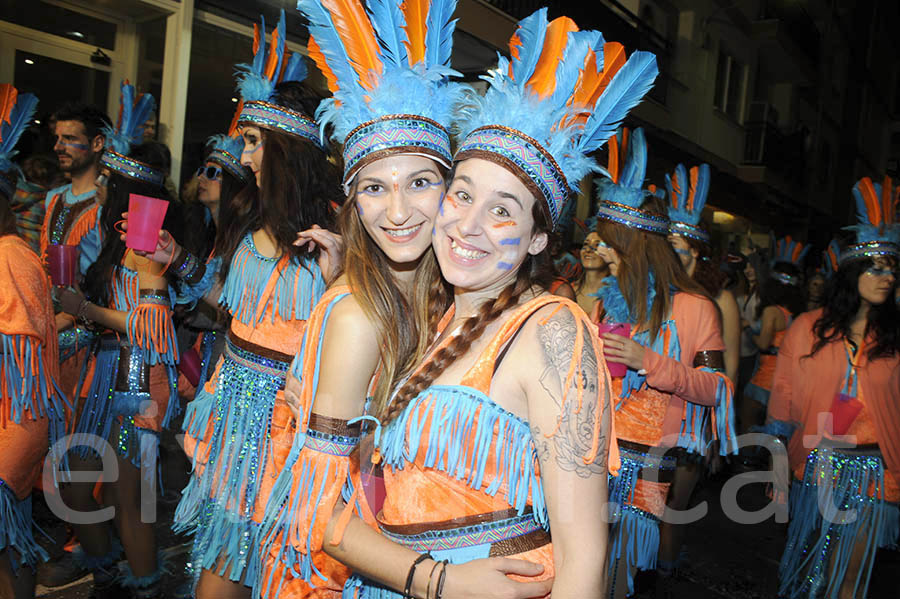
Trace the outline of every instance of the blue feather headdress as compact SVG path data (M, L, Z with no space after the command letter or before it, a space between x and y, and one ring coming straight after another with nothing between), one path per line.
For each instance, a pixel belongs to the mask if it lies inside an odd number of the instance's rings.
M772 256L769 265L773 265L778 262L784 262L800 267L803 260L808 252L809 248L800 242L794 240L789 236L779 239L774 243Z
M639 127L630 133L627 128L623 128L610 139L609 150L608 179L602 179L597 186L601 201L597 214L598 218L615 222L622 225L661 235L667 235L669 231L669 222L664 216L642 209L645 198L652 194L644 187L647 165L647 147L643 129Z
M117 128L105 127L104 134L106 139L104 152L101 158L102 165L124 176L154 185L164 185L165 174L143 162L133 159L128 156L132 146L141 143L143 138L143 125L155 108L154 98L148 94L135 95L135 88L125 80L121 83L120 111Z
M575 191L580 180L589 173L604 171L589 154L605 144L631 109L639 103L651 87L658 73L655 56L646 52L635 52L626 60L622 44L606 41L598 31L580 31L571 19L560 17L548 23L546 7L520 21L509 45L511 61L501 56L497 67L482 78L490 85L483 97L472 93L467 107L460 112L459 124L463 138L455 160L479 156L501 163L518 176L541 202L549 222L555 226L571 193Z
M298 8L309 21L310 55L326 78L333 97L322 102L316 115L322 126L333 125L333 139L343 145L345 193L356 174L367 162L395 153L424 155L449 168L451 161L449 127L456 107L463 96L463 86L449 82L449 77L458 74L449 67L456 19L451 19L457 0L368 0L364 9L360 0L299 0Z
M678 164L672 176L666 175L666 182L671 204L668 209L670 223L669 227L670 233L691 238L706 244L710 243L709 234L699 226L703 209L706 203L709 190L711 174L709 166L705 164L691 168L689 177L687 169L682 164Z
M0 84L0 194L10 198L14 195L17 186L18 168L11 160L17 153L14 148L25 129L30 125L39 100L32 94L19 94L16 88L10 84Z
M277 84L286 81L303 81L307 75L307 67L300 54L287 52L285 44L286 38L285 12L282 8L278 25L273 32L267 50L265 42L265 20L261 16L261 27L254 26L253 60L251 64L237 65L239 83L238 90L242 99L238 107L237 122L283 132L309 141L323 149L315 121L307 115L272 102Z
M870 178L866 177L857 182L853 189L853 193L857 209L858 224L845 228L856 232L856 243L846 248L840 255L840 265L853 260L883 256L892 256L900 259L900 226L897 222L898 198L900 198L900 187L894 187L890 177L885 177L883 184L873 183Z
M207 140L207 145L211 145L213 149L207 157L207 161L213 162L219 165L243 184L246 184L250 182L252 175L249 169L240 163L240 157L243 151L244 143L242 137L235 135L227 135L221 134L212 136Z
M839 259L841 254L839 245L836 240L832 240L826 249L823 253L823 262L822 267L817 271L827 278L831 278L837 271L839 267Z

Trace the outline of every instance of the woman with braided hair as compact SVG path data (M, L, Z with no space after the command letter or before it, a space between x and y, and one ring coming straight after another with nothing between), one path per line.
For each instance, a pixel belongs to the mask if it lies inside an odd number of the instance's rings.
M600 44L599 32L581 31L565 16L549 23L543 8L521 22L511 43L513 63L501 59L484 97L472 96L463 116L463 134L449 187L436 218L431 241L445 280L453 286L453 309L448 322L413 374L378 415L379 425L361 444L359 476L351 476L347 506L327 525L325 551L357 571L345 588L345 597L481 597L602 596L605 586L606 525L604 521L608 470L617 464L609 399L609 380L594 326L575 302L544 292L548 234L557 223L574 184L597 165L586 155L604 143L612 126L645 94L657 73L653 55L636 52L625 67L620 44ZM381 537L350 511L374 515ZM548 80L568 82L576 87L548 92ZM383 466L383 499L371 469ZM608 111L592 112L602 92ZM544 40L566 40L566 51ZM605 48L604 57L597 56L591 48ZM535 69L537 62L554 67Z

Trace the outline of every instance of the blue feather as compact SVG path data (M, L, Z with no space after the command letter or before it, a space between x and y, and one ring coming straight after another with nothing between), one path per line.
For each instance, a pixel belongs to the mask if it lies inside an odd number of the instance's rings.
M608 140L631 109L639 103L650 89L658 73L655 55L649 52L637 51L631 55L626 63L616 74L596 104L594 112L585 124L584 133L578 144L578 150L585 153L598 149Z
M267 101L272 95L274 91L274 84L269 80L253 70L253 67L248 65L235 65L238 81L237 88L241 96L244 101Z
M306 63L303 59L302 55L298 53L293 53L289 58L283 74L282 81L301 81L305 80L308 74L308 69Z
M408 61L405 43L408 39L404 28L406 24L405 18L401 7L403 1L397 0L368 0L368 13L382 50L381 57L384 64L390 63L398 67L405 66Z
M627 155L622 168L618 184L621 187L636 189L641 189L646 176L647 160L647 148L643 128L637 128L632 133L628 142Z
M426 22L425 53L425 64L429 66L440 65L450 66L454 31L457 20L450 20L456 8L456 0L431 0Z
M277 56L277 62L273 77L277 81L283 65L284 60L286 37L287 33L286 28L285 11L281 8L279 22L276 31L278 31L278 36L277 45L274 50Z
M670 197L675 197L675 207L680 215L684 212L686 205L688 190L686 183L687 177L687 172L683 164L677 164L675 171L675 178L678 183L678 189L676 190L671 177L666 173L666 183Z
M253 73L262 74L264 66L266 51L266 34L265 19L263 15L261 15L260 38L258 47L253 59L252 64L250 68Z
M342 88L360 96L364 95L364 91L358 80L352 61L347 53L340 35L334 25L329 12L324 8L319 0L298 0L297 7L309 21L309 32L314 38L325 58L329 67L339 81Z
M125 131L131 138L133 143L140 143L143 138L143 134L144 124L155 109L155 101L152 95L145 92L131 110L129 128Z
M37 96L30 94L18 94L16 103L9 115L9 123L4 122L0 127L2 134L2 142L0 142L0 172L6 172L12 168L11 158L17 153L13 149L24 131L30 123L34 115L38 101Z
M547 16L547 7L538 10L528 17L519 21L519 26L515 34L521 42L518 48L519 58L512 58L513 76L521 90L525 84L532 76L542 53L548 25Z
M563 106L571 96L584 66L585 60L599 32L587 31L568 32L566 46L564 50L562 59L557 67L555 88L550 100L551 104L557 106Z

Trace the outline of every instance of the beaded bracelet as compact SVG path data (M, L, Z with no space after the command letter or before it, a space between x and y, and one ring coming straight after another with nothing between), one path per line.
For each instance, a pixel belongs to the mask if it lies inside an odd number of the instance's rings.
M198 283L203 277L205 273L206 267L205 263L201 262L198 258L182 247L177 258L173 261L173 270L177 277L192 285Z
M406 582L404 588L403 597L406 599L414 599L411 593L411 589L415 571L418 565L427 559L431 559L430 553L425 553L418 556L411 566L407 576Z

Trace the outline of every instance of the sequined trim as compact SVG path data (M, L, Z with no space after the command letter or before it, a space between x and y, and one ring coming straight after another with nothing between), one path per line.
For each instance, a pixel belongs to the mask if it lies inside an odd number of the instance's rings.
M640 209L616 202L603 201L598 209L598 217L652 233L663 235L669 235L669 221L665 218Z
M95 201L93 197L70 204L66 203L64 194L60 194L55 197L52 211L49 222L49 240L51 244L64 244L73 223L82 213L93 205Z
M311 119L301 113L271 103L260 101L252 101L244 103L239 119L239 123L250 123L264 128L282 131L291 135L303 138L313 143L321 149L325 149L320 139L318 125Z
M118 153L108 148L107 148L101 158L101 164L126 177L151 184L151 185L160 186L164 184L165 177L164 173L155 169L149 165Z
M426 552L446 550L497 543L537 532L544 532L540 525L536 523L531 513L502 520L491 521L453 529L429 531L413 535L402 535L388 531L386 527L382 526L380 531L388 538L396 542L419 552Z
M892 242L884 241L874 241L849 246L840 254L839 261L839 266L851 261L859 259L872 258L882 256L892 256L900 259L900 246Z
M708 244L710 243L710 237L708 233L698 226L683 222L677 221L671 221L669 224L669 233L689 238Z
M569 185L554 158L539 142L520 132L506 127L492 125L476 129L470 133L462 143L457 153L456 160L464 159L465 153L474 150L494 153L509 161L525 174L539 189L548 209L551 222L554 227L558 221L563 207L569 195Z
M207 156L207 161L215 162L221 166L241 182L247 184L250 180L250 173L248 169L240 163L239 159L235 157L229 152L220 148L216 148Z
M160 290L141 289L139 293L139 303L144 304L149 304L160 305L170 307L171 305L169 294Z
M410 151L417 150L431 155L449 167L451 156L450 139L447 130L435 121L424 117L413 115L391 115L361 124L349 133L344 143L343 154L345 163L344 176L345 184L349 182L363 165L366 158L374 153L381 153L387 150L403 150Z
M359 436L347 436L335 435L310 429L307 432L305 446L315 451L332 455L345 457L350 455L359 443Z

